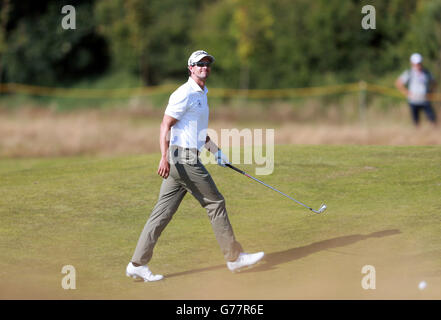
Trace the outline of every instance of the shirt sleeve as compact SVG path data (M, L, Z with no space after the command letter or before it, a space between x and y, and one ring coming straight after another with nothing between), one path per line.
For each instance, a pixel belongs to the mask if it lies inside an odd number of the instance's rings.
M189 99L188 95L184 92L180 90L178 90L173 93L170 97L166 110L165 109L165 114L170 116L178 120L180 120L187 110L188 108L188 103Z
M408 70L405 71L400 75L399 80L405 85L407 85L410 79L410 75Z

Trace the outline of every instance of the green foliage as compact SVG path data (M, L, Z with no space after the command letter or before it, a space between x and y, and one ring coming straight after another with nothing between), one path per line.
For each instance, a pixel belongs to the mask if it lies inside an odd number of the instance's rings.
M236 87L243 87L243 73L249 71L249 88L282 88L329 84L337 82L352 82L361 79L378 79L382 74L397 70L397 63L403 56L400 46L410 27L409 19L415 11L416 1L404 1L400 0L360 2L356 1L319 0L313 2L305 0L293 1L288 0L244 1L225 0L217 2L214 6L206 6L203 11L205 29L194 42L206 45L214 54L219 56L216 65L220 70L221 83ZM362 15L361 8L366 4L372 4L376 9L376 30L364 30L361 26Z
M77 29L73 31L60 29L61 5L47 0L38 5L34 2L11 2L12 11L10 16L2 12L2 21L9 21L0 33L0 57L7 81L41 84L48 84L73 82L93 74L105 75L107 71L132 73L142 84L153 85L171 81L182 81L186 76L186 61L191 52L203 48L216 57L210 82L213 86L249 89L299 87L357 81L361 79L379 83L384 75L396 74L408 65L408 56L415 51L421 52L430 69L441 69L441 0L365 0L361 1L351 0L296 0L213 0L209 1L195 0L103 0L71 1L77 12ZM376 29L364 30L361 25L363 5L373 5L376 11Z
M99 29L107 38L111 44L112 55L116 68L125 68L140 75L145 84L157 84L166 77L177 76L185 73L186 60L191 52L189 33L194 21L198 21L196 17L198 7L202 1L198 0L185 0L177 2L172 0L153 1L135 0L102 0L96 2L96 8L97 18L100 25Z
M49 2L45 11L40 14L16 17L14 21L15 27L7 33L7 46L4 53L3 66L6 67L7 81L11 82L26 83L42 85L51 85L68 82L86 76L104 71L106 67L107 55L105 42L95 34L93 13L91 4L76 5L76 30L66 30L62 28L61 23L62 18L61 9L64 5Z
M437 78L441 78L441 73L440 69L441 65L441 0L434 0L432 1L422 1L416 11L413 17L412 16L410 31L403 42L402 51L407 53L407 57L413 52L420 52L424 57L425 63L436 76ZM408 64L408 58L406 62Z

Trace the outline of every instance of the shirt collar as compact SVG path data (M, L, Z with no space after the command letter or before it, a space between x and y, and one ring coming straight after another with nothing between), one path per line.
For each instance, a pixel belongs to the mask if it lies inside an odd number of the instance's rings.
M201 91L205 93L205 95L208 91L207 87L205 85L203 91L200 86L197 84L193 78L189 77L189 80L188 81L190 85L193 89L193 90L197 91Z

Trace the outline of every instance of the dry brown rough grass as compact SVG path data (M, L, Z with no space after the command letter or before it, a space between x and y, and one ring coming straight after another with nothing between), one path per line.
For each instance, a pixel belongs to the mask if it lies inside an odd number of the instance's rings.
M163 110L138 109L86 110L71 112L55 112L48 109L24 108L14 111L0 110L0 157L43 157L81 155L102 155L141 154L159 151L158 141L159 127ZM380 145L441 145L441 128L429 125L424 117L420 128L415 128L410 121L407 110L402 110L387 119L370 115L367 123L361 125L357 120L341 124L334 109L330 109L324 121L312 123L293 117L293 112L281 107L275 112L273 110L250 112L245 115L226 109L217 109L212 112L210 126L220 134L220 129L269 128L275 129L275 144L341 144Z

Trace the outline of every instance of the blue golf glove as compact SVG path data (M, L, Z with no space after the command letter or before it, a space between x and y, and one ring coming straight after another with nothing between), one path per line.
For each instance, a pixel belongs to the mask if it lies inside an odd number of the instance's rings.
M217 164L225 168L226 164L230 164L228 157L220 150L222 149L218 149L217 154L216 152L216 157Z

